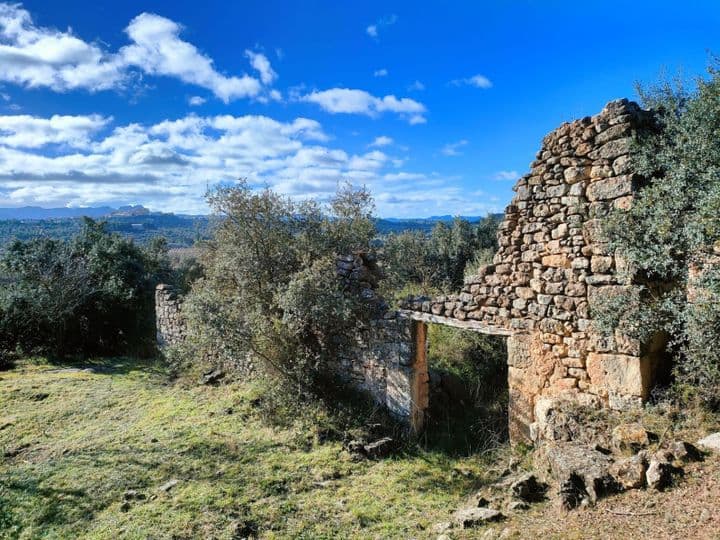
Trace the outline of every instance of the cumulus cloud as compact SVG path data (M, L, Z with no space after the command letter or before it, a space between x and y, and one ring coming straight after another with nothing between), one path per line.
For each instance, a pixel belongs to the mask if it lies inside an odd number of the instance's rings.
M124 31L131 42L115 52L108 51L96 43L90 43L74 35L71 30L64 31L36 26L29 12L16 4L0 3L0 80L30 88L45 87L61 92L78 89L84 89L92 92L122 88L129 84L134 74L141 73L175 78L185 83L208 89L225 103L240 98L253 98L260 95L264 85L270 85L277 77L265 55L246 51L251 67L259 72L260 80L248 75L226 76L217 70L212 59L198 50L196 46L180 38L182 26L174 21L152 13L143 13L131 20Z
M87 148L90 144L91 136L109 123L111 119L99 115L81 116L67 116L55 115L49 118L39 118L27 115L14 115L10 116L0 116L0 146L15 148L37 148L50 144L65 144L74 148Z
M388 75L388 70L384 68L376 70L373 74L375 78L376 77L384 77Z
M343 88L335 88L327 90L313 92L300 97L300 100L317 104L325 111L335 114L339 113L350 114L361 114L373 117L385 112L392 112L407 118L411 124L423 123L426 121L423 115L427 110L423 104L409 98L398 98L393 95L388 95L381 98L372 95L364 90Z
M425 86L421 81L417 80L408 86L408 91L421 91L425 89Z
M512 181L517 180L521 175L515 170L503 170L496 172L493 176L493 180Z
M390 15L386 16L379 19L373 24L366 27L366 33L374 39L378 39L380 30L396 23L398 18L394 13Z
M493 86L492 82L486 77L480 74L476 74L476 75L466 78L452 80L450 84L456 86L471 86L482 89L488 89Z
M375 147L379 147L388 146L392 144L394 142L392 138L387 136L379 136L374 139L374 141L368 146Z
M189 105L194 106L199 106L203 105L206 101L206 99L200 96L191 96L188 101Z
M467 145L468 141L464 139L454 143L448 143L441 149L441 153L446 156L458 156L463 154L458 150L462 147Z
M262 83L268 85L273 83L277 78L277 73L272 68L269 60L265 55L248 50L246 50L245 54L248 58L252 66L260 75Z
M330 146L330 138L317 121L302 117L283 122L261 115L227 115L205 116L191 114L148 125L137 123L115 125L112 119L98 115L56 116L46 118L24 115L0 116L0 205L78 206L133 203L177 212L207 212L203 196L208 185L245 178L258 185L268 185L279 192L297 198L318 197L327 198L343 180L366 185L376 194L380 214L397 216L428 215L438 212L468 214L474 207L458 187L452 185L457 179L399 169L404 162L388 152L390 137L376 137L377 145L361 154ZM408 195L409 189L422 191L422 196Z

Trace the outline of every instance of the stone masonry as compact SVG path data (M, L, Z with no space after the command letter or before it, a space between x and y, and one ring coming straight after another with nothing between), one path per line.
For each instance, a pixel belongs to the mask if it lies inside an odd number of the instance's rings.
M161 284L156 287L155 298L156 326L156 337L159 348L180 344L184 340L186 333L186 326L181 314L182 303L182 299L171 285Z
M511 439L532 439L536 405L547 406L546 399L566 399L584 404L620 409L638 404L648 397L662 343L640 344L617 333L613 338L604 338L594 332L591 316L593 304L603 297L622 295L633 285L622 278L622 260L610 252L601 230L602 219L614 208L628 208L642 180L632 170L632 137L649 123L651 115L632 102L621 100L609 103L600 114L564 124L546 136L529 173L516 182L514 198L506 210L498 233L499 249L492 264L481 269L478 275L467 281L460 294L431 299L418 297L405 303L403 314L414 320L451 324L493 334L509 333L508 346Z

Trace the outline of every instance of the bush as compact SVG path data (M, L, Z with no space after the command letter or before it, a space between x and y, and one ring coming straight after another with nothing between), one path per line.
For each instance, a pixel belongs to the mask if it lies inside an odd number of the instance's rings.
M229 366L244 362L249 355L266 371L300 392L308 395L319 391L322 372L337 361L338 353L353 339L355 327L370 318L370 305L353 292L342 289L336 274L336 256L369 251L374 231L372 216L372 200L366 190L342 186L327 209L314 201L297 202L268 190L256 193L243 181L238 186L218 189L210 193L208 199L214 211L222 218L204 254L205 275L195 283L184 305L189 335L186 354L186 363L209 357Z
M417 231L408 231L401 233L388 235L383 244L382 256L387 276L385 286L387 290L396 291L410 284L419 285L421 289L427 292L434 290L456 291L462 286L465 275L476 271L479 265L490 263L497 248L496 232L499 221L490 215L476 225L456 216L451 225L441 222L436 224L429 236Z
M169 279L170 273L165 254L164 241L153 242L146 248L140 248L131 241L106 231L104 225L88 219L79 235L70 241L43 239L12 243L0 259L0 280L5 285L0 292L0 350L48 354L59 356L76 353L89 354L103 354L148 353L154 349L154 288L157 281Z
M667 83L641 92L645 106L655 111L656 124L637 138L635 164L647 185L640 191L629 211L616 211L609 218L606 229L611 245L626 263L629 275L637 285L632 295L609 304L595 314L606 327L621 326L644 341L653 333L661 331L671 336L670 348L675 352L677 382L693 385L708 405L717 405L720 392L720 352L715 345L720 339L720 313L717 307L720 299L720 279L717 257L720 240L720 140L720 74L711 66L709 79L698 79L696 90L690 91ZM689 288L705 291L689 303L687 292ZM694 278L691 272L693 268L697 271Z

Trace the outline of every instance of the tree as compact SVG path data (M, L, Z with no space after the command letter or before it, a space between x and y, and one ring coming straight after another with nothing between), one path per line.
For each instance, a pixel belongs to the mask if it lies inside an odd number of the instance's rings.
M48 353L60 356L71 353L108 354L151 351L154 339L154 287L160 281L167 281L171 276L164 242L158 241L144 249L118 235L107 233L104 224L86 218L81 233L69 241L37 239L26 242L16 241L9 246L0 260L0 279L5 285L0 292L0 349Z
M209 354L224 363L242 362L250 354L268 373L304 392L317 391L322 368L338 361L339 352L353 339L355 327L369 318L368 305L357 295L342 288L336 274L337 257L354 252L368 252L375 232L372 217L372 200L367 190L342 186L327 208L314 201L297 202L267 189L256 192L243 180L237 186L220 188L209 193L208 200L215 213L221 218L204 256L205 276L196 282L185 303L190 335L188 346L190 358L200 358Z
M597 314L610 327L622 324L632 330L639 339L647 339L652 332L663 331L672 337L671 345L676 357L676 374L679 381L691 384L707 403L717 405L720 401L720 356L716 344L720 336L720 278L717 257L720 246L720 73L711 66L708 79L698 78L694 91L667 83L640 91L645 106L655 111L655 126L638 136L634 165L647 184L638 194L629 210L615 212L608 221L606 232L637 284L631 303L626 300ZM688 299L688 289L703 292Z

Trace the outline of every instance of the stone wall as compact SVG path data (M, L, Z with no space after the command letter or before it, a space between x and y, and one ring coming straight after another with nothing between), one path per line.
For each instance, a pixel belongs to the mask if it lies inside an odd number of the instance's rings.
M182 299L171 285L161 284L156 287L155 298L156 328L156 337L158 345L161 348L181 343L184 339L186 334L186 326L182 316Z
M422 321L433 315L437 321L474 323L479 332L496 333L509 332L508 349L511 437L516 440L531 438L536 404L543 398L569 399L576 402L619 409L638 404L648 397L662 343L640 344L619 334L607 339L593 331L591 315L593 304L605 297L625 294L632 284L622 278L622 261L610 251L601 231L602 220L614 208L628 208L642 180L632 170L632 137L651 122L651 115L632 102L621 100L609 103L600 114L564 124L546 136L530 170L514 187L515 195L507 209L498 233L499 248L492 265L482 268L478 275L467 281L460 294L436 298L411 299L403 306L409 316Z

